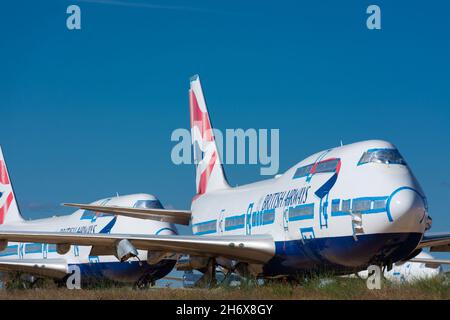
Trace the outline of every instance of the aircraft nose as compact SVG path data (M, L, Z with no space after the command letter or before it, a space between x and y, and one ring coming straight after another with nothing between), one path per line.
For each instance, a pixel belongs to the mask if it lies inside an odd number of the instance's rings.
M388 201L387 207L393 221L403 221L406 228L408 226L415 229L420 225L425 226L427 219L427 211L424 197L415 189L408 187L403 187L394 191L389 198Z

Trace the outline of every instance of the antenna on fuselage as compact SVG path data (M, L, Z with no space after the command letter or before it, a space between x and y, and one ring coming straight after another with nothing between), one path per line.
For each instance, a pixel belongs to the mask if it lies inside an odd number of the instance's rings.
M340 143L341 148L343 145L343 140L341 138Z
M119 193L117 191L116 193L116 197L118 198L119 197Z

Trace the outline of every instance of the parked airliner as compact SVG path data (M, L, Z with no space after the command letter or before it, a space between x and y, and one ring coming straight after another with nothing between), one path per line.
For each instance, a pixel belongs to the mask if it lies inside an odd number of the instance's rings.
M261 277L294 277L324 270L338 274L347 274L361 271L374 264L391 268L395 262L412 259L425 247L430 247L432 251L449 251L450 233L430 234L425 233L431 225L425 193L398 149L391 142L380 140L369 140L336 147L318 152L301 161L282 174L271 179L232 188L227 181L215 141L208 112L199 77L195 76L191 78L189 93L191 134L196 164L196 192L189 210L137 209L130 207L120 207L105 205L67 204L86 210L114 213L147 219L177 218L178 223L192 224L193 236L135 234L79 234L64 232L33 231L25 226L21 229L0 231L0 237L4 242L19 241L53 243L58 247L69 244L113 247L117 241L127 240L134 249L149 250L155 257L173 253L190 255L190 268L205 271L205 278L213 279L216 264L234 272Z
M22 242L3 242L0 250L0 271L5 272L21 271L30 275L29 279L39 279L39 277L49 277L62 280L70 273L69 266L74 265L79 266L81 273L81 279L93 281L105 278L116 281L131 282L141 287L151 284L168 274L173 268L176 262L173 258L161 260L153 264L147 262L147 251L132 252L126 258L134 258L124 263L119 262L125 258L120 252L121 248L127 245L126 241L109 248L72 245L58 246L54 244ZM173 223L144 220L105 213L98 213L87 210L78 210L70 215L34 220L24 220L19 209L1 149L0 151L0 232L6 230L33 230L37 231L72 232L80 234L102 234L130 232L143 233L154 235L171 235L178 234ZM162 208L160 201L152 195L146 193L112 197L96 201L92 205L130 206L134 208Z
M383 273L385 279L395 283L412 282L440 277L445 277L445 273L442 265L450 265L450 260L437 259L428 253L423 251L414 258L408 261L401 261L394 264L391 270L385 269ZM362 271L358 272L358 276L364 279L368 278L368 273L367 269Z

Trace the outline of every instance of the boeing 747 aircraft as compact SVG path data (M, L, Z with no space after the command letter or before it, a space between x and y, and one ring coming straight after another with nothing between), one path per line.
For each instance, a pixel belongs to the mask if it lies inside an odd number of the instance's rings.
M218 265L241 274L262 277L294 277L324 270L338 274L346 274L362 271L373 263L390 269L395 262L411 259L428 246L433 251L449 251L450 234L426 234L431 225L425 193L397 148L388 141L369 140L324 150L310 156L296 164L283 174L268 180L231 188L226 178L215 141L199 77L195 75L191 80L189 93L192 142L196 161L196 194L192 201L191 210L140 209L99 204L95 205L67 204L85 210L122 214L145 219L177 218L178 223L192 224L193 236L170 235L126 234L86 234L63 232L33 231L25 225L15 230L0 230L0 239L5 243L12 241L51 243L59 247L78 245L113 247L119 241L126 240L136 249L147 250L157 257L173 253L190 255L190 267L205 272L205 278L213 279L215 266Z
M167 275L173 268L176 262L175 258L165 259L158 258L153 264L151 255L147 255L146 251L129 250L127 241L119 242L109 247L97 246L93 247L66 244L62 245L29 242L25 241L11 242L1 241L0 246L0 272L11 272L20 271L30 275L29 279L38 279L42 277L50 277L55 279L62 280L70 274L69 266L76 265L80 267L81 279L93 281L105 278L112 280L134 283L139 286L145 286ZM172 235L177 234L176 228L171 222L143 220L105 213L99 213L87 210L78 210L71 215L27 221L21 216L3 155L0 148L0 231L23 230L32 230L41 232L50 231L66 233L74 233L87 235L131 232L153 235ZM146 208L162 209L162 205L154 196L146 194L134 194L130 195L113 197L96 201L92 205L129 206L135 209ZM125 263L120 262L133 258Z

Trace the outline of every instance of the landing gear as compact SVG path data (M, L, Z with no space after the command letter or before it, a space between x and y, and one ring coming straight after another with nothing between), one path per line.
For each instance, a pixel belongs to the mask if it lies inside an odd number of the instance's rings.
M392 270L393 265L392 261L388 261L382 264L381 265L382 274L383 276L385 271L390 272L388 271Z
M232 274L232 270L231 269L227 271L226 270L226 274L224 271L224 277L222 281L217 285L222 286L224 286L222 285L228 286L230 282L230 278Z
M60 289L61 288L65 288L67 287L67 283L66 283L68 276L65 277L61 279L54 279L54 283L56 286L56 287Z
M241 284L241 286L249 287L250 286L258 286L258 280L256 274L255 270L251 269L250 265L246 263L238 263L235 268L235 270L242 279Z
M155 285L155 281L152 274L144 274L134 285L134 289L142 290L149 289L149 288L154 286Z
M45 279L41 278L35 278L34 281L30 282L29 287L30 289L34 289L43 288L46 284L46 283Z
M392 261L389 261L387 265L387 271L388 271L392 270L393 266L393 265Z
M208 288L212 288L216 286L217 285L216 274L216 262L215 258L210 258L204 272L203 276L196 282L195 286L199 287Z

